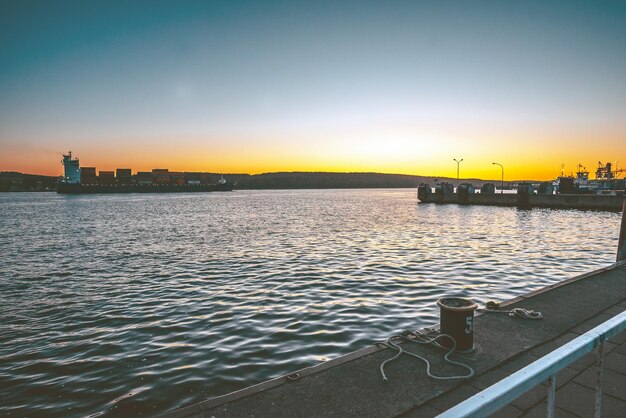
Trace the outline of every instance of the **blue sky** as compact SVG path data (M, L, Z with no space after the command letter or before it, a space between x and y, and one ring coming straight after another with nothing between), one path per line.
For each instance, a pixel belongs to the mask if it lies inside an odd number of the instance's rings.
M466 155L468 170L481 174L487 160L511 158L508 164L522 170L528 158L537 163L527 148L543 150L540 162L557 172L563 159L573 167L579 161L626 157L626 2L445 2L64 2L3 2L0 8L0 145L14 155L0 159L0 169L37 170L48 173L58 169L55 155L69 148L105 170L122 161L140 167L173 164L181 168L258 172L291 169L409 172L428 174L455 157Z

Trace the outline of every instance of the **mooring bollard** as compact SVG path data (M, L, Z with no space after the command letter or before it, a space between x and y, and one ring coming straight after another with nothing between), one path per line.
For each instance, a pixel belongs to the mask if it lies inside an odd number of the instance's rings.
M626 260L626 197L625 197L622 211L622 215L620 231L619 237L617 254L616 261L621 261Z
M473 328L474 312L477 308L477 304L470 299L457 297L440 298L437 303L440 308L440 333L452 336L456 341L456 351L469 351L474 348L473 339ZM446 347L452 347L452 341L446 338L441 338L439 343Z

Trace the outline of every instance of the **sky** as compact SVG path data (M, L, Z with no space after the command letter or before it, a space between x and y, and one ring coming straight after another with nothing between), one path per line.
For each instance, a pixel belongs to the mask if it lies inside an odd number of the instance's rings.
M549 179L575 171L579 162L593 172L599 161L626 166L626 1L388 1L382 2L166 1L0 1L0 170L52 175L62 174L61 154L71 149L84 166L95 166L101 171L125 166L137 171L166 166L172 170L251 173L283 171L342 171L398 173L456 177L457 159L461 159L460 176L499 179L501 163L508 179Z

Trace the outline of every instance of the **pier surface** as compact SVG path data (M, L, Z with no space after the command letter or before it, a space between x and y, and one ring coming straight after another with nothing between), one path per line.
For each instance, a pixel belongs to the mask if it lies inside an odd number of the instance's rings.
M611 196L603 195L581 194L566 194L546 195L530 194L526 195L522 194L479 194L470 194L456 193L442 194L434 193L427 196L418 197L422 203L433 203L448 204L452 203L470 205L501 206L510 206L526 208L578 209L585 210L620 211L623 205L624 199L624 195Z
M474 321L476 351L468 356L472 361L462 360L475 368L476 374L472 379L434 380L427 376L424 363L405 355L388 364L385 370L390 381L382 381L379 367L382 362L396 354L395 350L379 346L372 346L324 363L223 396L212 399L168 413L167 417L363 417L367 416L386 417L432 417L466 399L626 309L626 263L622 262L596 271L569 279L503 303L502 308L524 307L542 312L545 318L539 321L516 319L500 313L479 314ZM593 352L557 374L556 417L593 416L595 388L595 356ZM606 347L603 416L621 416L626 409L626 332L608 341ZM537 386L497 412L494 416L523 417L545 416L546 386ZM442 362L443 352L431 346L406 343L404 347L429 359L432 364L432 372L439 375L463 374L465 370Z

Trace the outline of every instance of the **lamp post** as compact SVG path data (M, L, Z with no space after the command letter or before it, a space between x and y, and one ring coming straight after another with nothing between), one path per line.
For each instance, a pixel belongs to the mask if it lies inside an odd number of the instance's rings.
M494 162L491 164L496 165L497 165L501 167L502 177L501 189L501 193L503 193L504 175L504 170L503 165L499 163Z
M453 159L457 164L457 180L459 180L459 176L460 164L463 160L464 159L456 160L458 159Z

